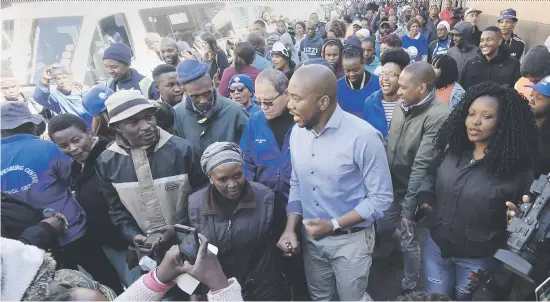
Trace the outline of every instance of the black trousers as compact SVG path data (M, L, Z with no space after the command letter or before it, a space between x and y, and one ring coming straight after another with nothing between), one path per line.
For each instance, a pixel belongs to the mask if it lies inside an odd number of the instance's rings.
M123 292L122 284L115 269L111 264L105 254L100 243L95 242L91 237L89 232L82 237L75 241L63 246L65 267L68 268L78 270L77 264L79 265L92 275L95 281L109 287L118 294Z

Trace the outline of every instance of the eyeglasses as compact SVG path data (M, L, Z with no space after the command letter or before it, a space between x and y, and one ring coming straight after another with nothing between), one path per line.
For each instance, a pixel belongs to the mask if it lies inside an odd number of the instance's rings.
M253 102L260 107L263 105L266 107L270 107L273 106L273 102L285 92L283 91L276 96L270 99L269 99L262 101L257 99Z
M388 74L383 73L379 73L379 78L382 79L386 78L392 80L390 79L394 79L400 76L399 75L399 74L394 73Z
M230 93L235 93L236 91L241 92L243 92L246 87L244 86L239 86L235 88L233 87L229 88Z

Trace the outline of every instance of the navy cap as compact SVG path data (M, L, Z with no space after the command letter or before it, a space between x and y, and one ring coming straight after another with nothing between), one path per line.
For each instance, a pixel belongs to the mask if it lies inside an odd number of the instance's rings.
M228 88L229 87L234 83L242 83L253 95L254 93L254 86L252 80L249 76L242 74L238 74L234 76L229 80Z
M179 84L185 84L193 81L198 79L204 75L208 72L209 66L205 63L200 61L194 60L184 60L178 64L177 69L177 79Z
M525 85L525 87L529 87L543 95L547 97L550 97L550 76L547 76L544 78L535 85L531 84L529 85Z
M510 8L502 11L501 12L498 21L505 19L511 19L517 21L518 19L517 20L516 10Z

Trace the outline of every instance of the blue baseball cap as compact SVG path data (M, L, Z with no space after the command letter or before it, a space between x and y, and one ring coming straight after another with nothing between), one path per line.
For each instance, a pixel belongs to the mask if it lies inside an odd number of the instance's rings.
M525 85L525 87L529 87L546 97L550 97L550 75L544 78L535 85L531 84L529 85Z
M85 109L89 113L93 116L96 116L103 112L107 110L105 103L108 97L115 93L114 91L104 85L98 84L89 89L85 95L82 102Z

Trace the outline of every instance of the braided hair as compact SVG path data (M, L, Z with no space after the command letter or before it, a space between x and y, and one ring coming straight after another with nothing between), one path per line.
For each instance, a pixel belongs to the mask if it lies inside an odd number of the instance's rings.
M465 124L469 109L473 102L480 97L487 96L495 98L499 104L497 122L495 126L495 132L488 145L483 161L495 176L511 177L519 171L523 171L534 167L537 156L538 144L537 130L533 113L530 110L527 100L514 89L499 85L493 82L484 82L469 89L451 113L440 129L434 141L436 150L458 156L464 153L473 151L473 144L469 141Z

